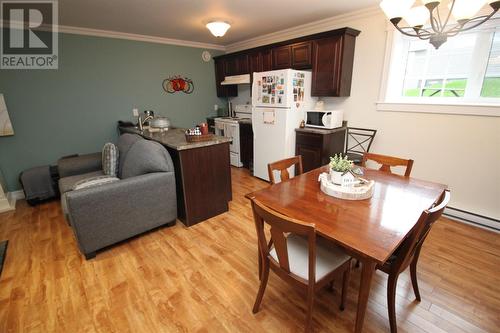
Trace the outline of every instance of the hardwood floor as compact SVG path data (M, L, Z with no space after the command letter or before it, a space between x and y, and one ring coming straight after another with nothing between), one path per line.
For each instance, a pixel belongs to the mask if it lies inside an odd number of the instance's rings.
M70 228L64 220L58 202L49 203L33 208L20 201L15 212L0 214L0 240L9 239L9 247L0 282L0 332L302 332L305 321L305 298L272 274L259 313L254 316L251 311L258 287L256 237L249 203L243 195L268 185L250 176L246 170L232 169L233 200L230 204L230 211L187 229L180 223L171 228L161 228L98 253L95 259L86 261L78 250ZM399 332L499 332L500 323L500 235L442 218L436 224L423 247L418 269L422 303L415 303L408 272L400 275L397 293L397 316ZM325 290L318 295L314 313L314 332L352 332L354 325L360 269L353 269L346 310L342 313L338 309L340 281L336 281L336 292ZM386 302L386 275L377 271L371 292L365 324L365 332L389 332Z

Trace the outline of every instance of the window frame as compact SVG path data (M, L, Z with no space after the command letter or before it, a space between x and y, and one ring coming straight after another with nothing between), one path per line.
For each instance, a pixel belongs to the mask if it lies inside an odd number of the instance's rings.
M474 115L479 116L500 117L500 98L490 98L482 97L480 101L476 99L472 100L466 98L457 100L452 97L434 97L430 98L414 97L403 97L395 98L390 94L397 87L403 87L405 76L402 75L396 79L389 77L393 69L399 73L403 72L398 66L404 66L402 61L397 64L392 64L391 59L397 54L403 52L402 48L409 45L406 43L401 43L402 36L392 25L388 23L386 32L387 36L386 40L384 61L380 87L379 98L376 107L377 111L390 112L436 113L441 114ZM483 71L487 71L485 66Z

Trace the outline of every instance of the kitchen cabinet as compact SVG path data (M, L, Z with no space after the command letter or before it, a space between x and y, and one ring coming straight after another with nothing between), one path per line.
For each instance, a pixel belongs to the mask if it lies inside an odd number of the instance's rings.
M217 67L218 60L224 63L224 69L216 68L217 83L221 81L220 76L228 75L251 74L255 72L266 71L290 68L312 71L312 81L311 92L312 96L325 97L346 97L350 95L354 59L355 41L360 32L356 29L346 28L332 30L250 49L215 57ZM217 92L219 97L237 96L237 90L236 86L220 90L218 85ZM221 71L224 75L219 74Z
M311 128L296 129L296 155L302 155L303 169L306 172L320 167L329 163L330 161L330 157L336 154L344 154L347 126L345 125L339 128L330 130L324 129L309 129Z
M295 69L306 69L311 68L312 64L312 42L304 42L300 43L294 44L291 47L292 65L291 67Z
M262 67L262 71L269 71L273 69L272 66L272 57L271 50L269 49L265 50L263 50L259 53L261 54Z
M253 133L252 126L251 122L240 122L239 127L240 125L240 157L243 167L251 170L253 167Z
M354 55L355 37L347 35L342 35L315 40L312 42L313 48L312 52L313 56L312 69L312 83L311 92L312 96L325 96L344 97L350 95Z
M292 66L291 48L289 44L284 46L274 48L271 50L272 54L272 69L275 70L282 69L291 68Z
M214 60L215 64L215 73L216 87L217 97L233 97L237 96L238 92L236 85L221 85L221 83L224 79L227 74L226 67L227 69L227 62L225 58L217 58Z

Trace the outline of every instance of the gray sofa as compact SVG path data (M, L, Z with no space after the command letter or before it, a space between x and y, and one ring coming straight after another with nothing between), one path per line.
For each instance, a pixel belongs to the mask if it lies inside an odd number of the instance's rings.
M74 189L75 185L82 180L104 175L102 170L101 159L101 153L90 154L61 159L58 162L59 173L61 177L59 181L59 187L61 194L61 205L64 213L75 234L80 250L87 259L95 257L96 251L162 225L174 225L177 217L176 192L174 169L172 161L168 152L161 144L144 139L137 135L125 134L119 137L117 144L119 155L118 180L106 184L80 189Z

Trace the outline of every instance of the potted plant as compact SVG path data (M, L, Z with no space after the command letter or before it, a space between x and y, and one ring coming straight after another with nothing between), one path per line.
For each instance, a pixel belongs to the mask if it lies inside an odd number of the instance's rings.
M342 154L337 154L330 158L330 178L331 182L338 185L342 185L342 177L345 173L353 168L354 163L345 156L343 158Z

